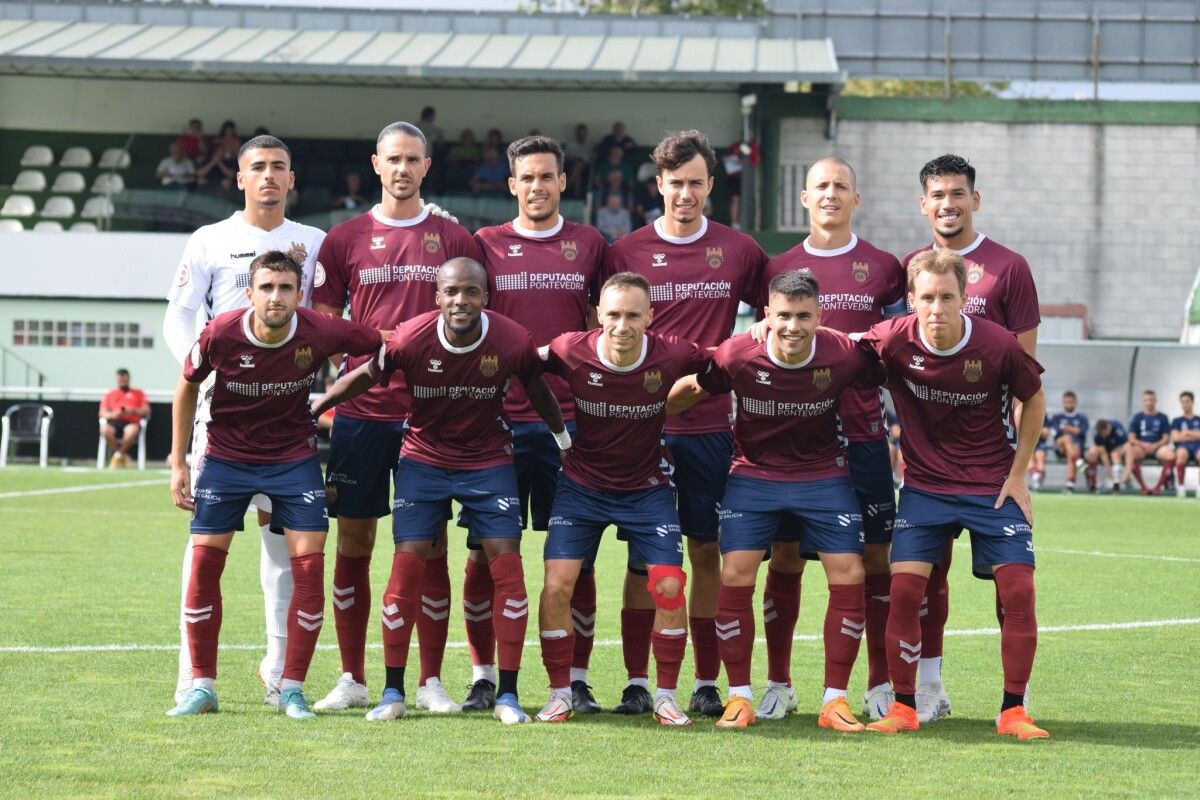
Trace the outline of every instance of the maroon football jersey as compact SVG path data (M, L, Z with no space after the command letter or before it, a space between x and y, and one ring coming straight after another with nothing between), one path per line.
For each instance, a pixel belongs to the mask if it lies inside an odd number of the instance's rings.
M998 494L1013 464L1015 434L1009 421L1012 397L1025 402L1041 388L1041 365L1022 349L1010 331L986 320L964 314L964 337L954 348L941 352L924 340L915 314L878 323L860 341L878 355L887 371L889 388L901 424L906 486L937 494L986 495Z
M381 383L388 386L404 373L412 400L409 428L400 451L402 456L446 469L475 470L512 463L512 436L501 417L505 390L513 376L526 385L540 375L543 367L527 330L496 312L484 311L480 321L482 337L469 347L454 347L447 341L441 311L424 313L397 327L380 352Z
M884 309L904 301L906 296L906 274L895 257L852 234L851 242L845 247L827 250L810 247L807 240L788 251L771 259L764 275L759 306L767 305L767 288L771 280L781 273L799 269L809 270L819 283L822 325L847 333L863 332L884 318ZM849 389L841 399L841 417L847 440L854 442L881 440L887 435L882 394L877 385L867 389Z
M1028 262L1019 254L1002 246L980 233L971 245L956 252L963 257L967 272L967 300L964 310L969 314L986 319L1003 327L1016 334L1036 328L1040 323L1040 310L1036 288ZM902 262L905 268L918 253L931 249L931 244L907 254Z
M808 481L848 475L847 443L839 416L839 405L849 394L846 389L878 388L885 378L880 363L842 334L828 329L817 329L808 359L794 366L775 359L769 348L774 334L768 334L767 343L757 343L746 333L723 342L714 355L712 368L698 377L700 386L709 393L734 391L737 407L734 425L734 455L730 474L776 481Z
M652 225L645 226L619 239L609 248L605 276L624 271L636 272L650 282L653 314L650 330L661 335L668 335L706 347L715 347L731 336L740 301L756 304L762 275L768 259L761 247L749 236L704 218L699 232L683 239L663 233L661 218ZM690 409L686 414L669 417L666 432L673 434L698 434L729 431L731 404L729 395L714 396Z
M314 302L341 308L349 304L350 318L386 332L407 320L435 308L436 274L439 267L451 258L465 256L480 260L480 254L469 232L460 225L425 211L411 220L391 220L381 216L378 205L370 211L333 227L320 248L314 281ZM403 378L398 376L388 387L377 386L339 406L337 413L356 418L398 422L408 417L410 406ZM363 358L350 358L345 368L348 372L363 363Z
M183 376L190 382L200 383L213 371L217 374L212 403L206 454L243 463L276 463L294 461L315 455L317 426L309 407L309 396L314 377L332 354L347 353L365 357L380 349L381 333L368 326L333 318L300 306L294 315L287 339L277 344L265 344L254 337L251 326L252 309L239 309L220 314L205 327L184 365Z
M601 330L562 334L540 351L546 356L546 371L564 377L575 397L577 431L563 462L563 471L575 481L598 491L627 492L643 490L668 483L662 442L668 394L676 379L708 368L709 352L692 343L647 333L640 359L629 367L618 367L599 355L598 347Z
M507 316L527 328L538 346L547 344L561 333L586 330L589 309L596 304L606 243L602 235L594 228L560 219L557 225L548 231L527 230L512 222L479 230L475 235L488 274L489 308ZM541 419L531 407L522 386L513 385L506 396L504 407L507 418L514 422L535 422ZM546 375L546 382L558 399L564 419L572 419L575 413L572 396L565 382L556 376Z

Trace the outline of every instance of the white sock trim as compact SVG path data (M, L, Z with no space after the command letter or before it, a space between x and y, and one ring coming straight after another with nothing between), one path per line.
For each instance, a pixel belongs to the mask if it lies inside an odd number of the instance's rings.
M694 688L699 689L705 687L715 687L717 682L710 680L706 680L696 679L694 683Z
M942 683L941 674L942 657L937 657L933 658L919 658L918 665L919 684L938 684Z
M638 686L649 691L649 685L648 678L629 678L626 686Z
M472 684L482 679L491 682L494 686L497 682L495 669L493 664L488 664L484 665L472 665Z
M280 683L280 688L281 692L290 689L302 689L304 682L291 679L282 679Z
M572 682L581 681L587 684L589 671L587 668L580 668L572 667L570 671L570 678Z
M837 689L826 687L823 694L822 705L823 705L837 698L845 698L848 692L844 689Z
M729 688L728 695L741 697L749 701L753 701L753 695L751 687L748 685L741 685L737 686L730 686Z

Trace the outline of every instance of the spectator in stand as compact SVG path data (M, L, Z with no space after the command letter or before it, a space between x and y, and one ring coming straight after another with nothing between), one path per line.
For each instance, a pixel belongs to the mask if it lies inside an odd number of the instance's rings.
M1075 482L1078 468L1084 464L1083 457L1089 422L1087 416L1079 412L1077 397L1073 391L1067 390L1062 397L1062 410L1050 419L1049 426L1053 432L1056 453L1067 463L1066 492L1075 492Z
M196 182L194 161L184 154L179 139L169 143L169 155L161 160L156 169L156 178L162 187L185 187L189 188Z
M193 160L194 163L207 158L210 150L210 142L203 129L203 124L200 119L194 118L189 121L185 130L175 141L180 145L183 155Z
M270 132L268 128L264 126L257 126L253 131L250 138L254 138L265 135L270 135Z
M628 188L634 184L634 168L624 160L624 152L619 146L612 146L607 152L605 160L601 164L599 172L607 184L608 175L616 171L621 177L621 183L623 187Z
M417 126L425 136L426 142L427 155L432 157L436 148L440 147L444 141L444 131L435 123L436 109L432 106L427 106L422 109L420 118Z
M1171 422L1171 435L1173 446L1160 449L1159 460L1163 463L1165 471L1173 460L1175 470L1176 490L1177 497L1186 497L1185 477L1189 461L1200 466L1200 417L1194 413L1194 394L1190 391L1184 391L1179 396L1182 414ZM1196 497L1200 499L1200 488L1196 493Z
M571 197L582 198L589 182L589 169L594 159L592 150L589 144L589 128L583 123L576 125L574 132L574 137L571 141L563 143L564 159L564 170L568 175L567 190Z
M498 154L506 152L507 145L500 130L496 128L488 129L483 146L485 149L489 147L494 148Z
M726 189L729 203L730 227L741 230L741 180L743 171L742 142L733 142L721 160L726 174Z
M1098 465L1103 464L1107 473L1107 485L1111 485L1111 491L1115 493L1121 490L1121 456L1127 441L1127 435L1123 425L1119 420L1102 418L1095 423L1093 442L1086 455L1088 492L1096 493Z
M612 191L606 197L605 204L597 210L596 215L595 226L604 236L610 244L631 231L632 223L630 212L624 203L622 192Z
M453 163L473 163L479 160L481 152L473 132L469 127L461 131L459 139L448 149L447 160Z
M633 220L641 225L649 225L664 214L662 194L658 191L657 178L657 170L654 164L647 163L638 168L637 178L638 182L634 189L632 199L632 210L638 219Z
M501 161L498 150L488 145L483 152L483 162L476 167L471 179L471 189L476 193L498 194L507 192L507 182L509 174L507 165Z
M344 188L341 195L333 199L331 207L335 209L356 209L372 204L362 191L362 177L359 173L351 171L343 175Z
M1148 488L1143 479L1141 468L1142 461L1146 458L1157 457L1159 453L1170 449L1165 447L1169 443L1170 421L1166 415L1157 409L1156 393L1152 390L1145 390L1142 396L1143 410L1134 415L1129 424L1129 439L1126 446L1126 481L1131 476L1136 480L1143 495L1159 495L1171 478L1172 471L1169 467L1170 462L1165 462L1158 481L1155 487Z
M99 417L103 422L101 430L109 449L113 452L109 465L110 468L128 467L131 463L128 453L136 443L139 435L141 420L150 414L150 406L143 390L130 387L130 372L123 368L116 371L117 387L109 391L100 402Z
M631 194L627 189L620 172L612 171L604 174L604 182L593 194L593 207L599 209L606 205L609 195L615 193L620 196L622 208L632 208L632 199Z
M619 147L624 155L636 147L636 143L626 132L626 128L623 122L618 121L613 124L611 133L605 136L598 144L596 150L597 158L606 159L613 147Z
M213 140L209 160L196 171L197 183L201 185L212 183L219 184L222 191L228 193L232 191L238 168L238 153L241 146L241 141L237 134L235 122L227 120L222 124L218 137ZM215 175L216 181L210 180Z

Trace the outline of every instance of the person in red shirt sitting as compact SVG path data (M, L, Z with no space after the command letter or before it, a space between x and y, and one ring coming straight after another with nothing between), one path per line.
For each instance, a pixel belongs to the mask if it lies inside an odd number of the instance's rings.
M143 390L130 387L130 372L124 368L116 370L117 387L109 391L100 402L99 418L104 421L101 430L109 448L113 453L109 466L114 468L131 466L128 453L138 438L141 420L149 416L150 407Z

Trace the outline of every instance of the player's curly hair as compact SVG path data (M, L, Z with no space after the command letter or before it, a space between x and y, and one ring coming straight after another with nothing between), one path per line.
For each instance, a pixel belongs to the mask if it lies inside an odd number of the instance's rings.
M298 287L303 281L303 275L301 265L289 254L278 250L269 250L258 256L250 263L249 270L250 287L254 286L254 275L258 270L263 269L279 272L290 272L296 276Z
M961 296L966 297L966 270L964 261L961 255L952 250L934 249L921 252L910 261L907 268L907 282L909 291L913 291L916 278L922 272L928 272L932 274L951 274L955 276L959 291Z
M923 192L927 187L928 181L935 177L942 177L956 175L966 175L969 190L974 191L976 171L966 158L953 154L944 154L926 163L919 172L919 179Z
M704 159L709 177L713 174L716 162L715 152L705 135L694 129L668 134L655 148L652 154L652 160L659 174L667 170L676 170L699 155Z
M564 152L558 141L550 137L539 135L529 135L513 141L507 148L506 154L511 174L516 174L516 160L526 156L538 154L551 154L556 158L557 171L561 174L563 170Z
M779 294L792 301L819 297L819 283L810 270L806 269L800 269L781 273L770 281L768 288L768 296Z

